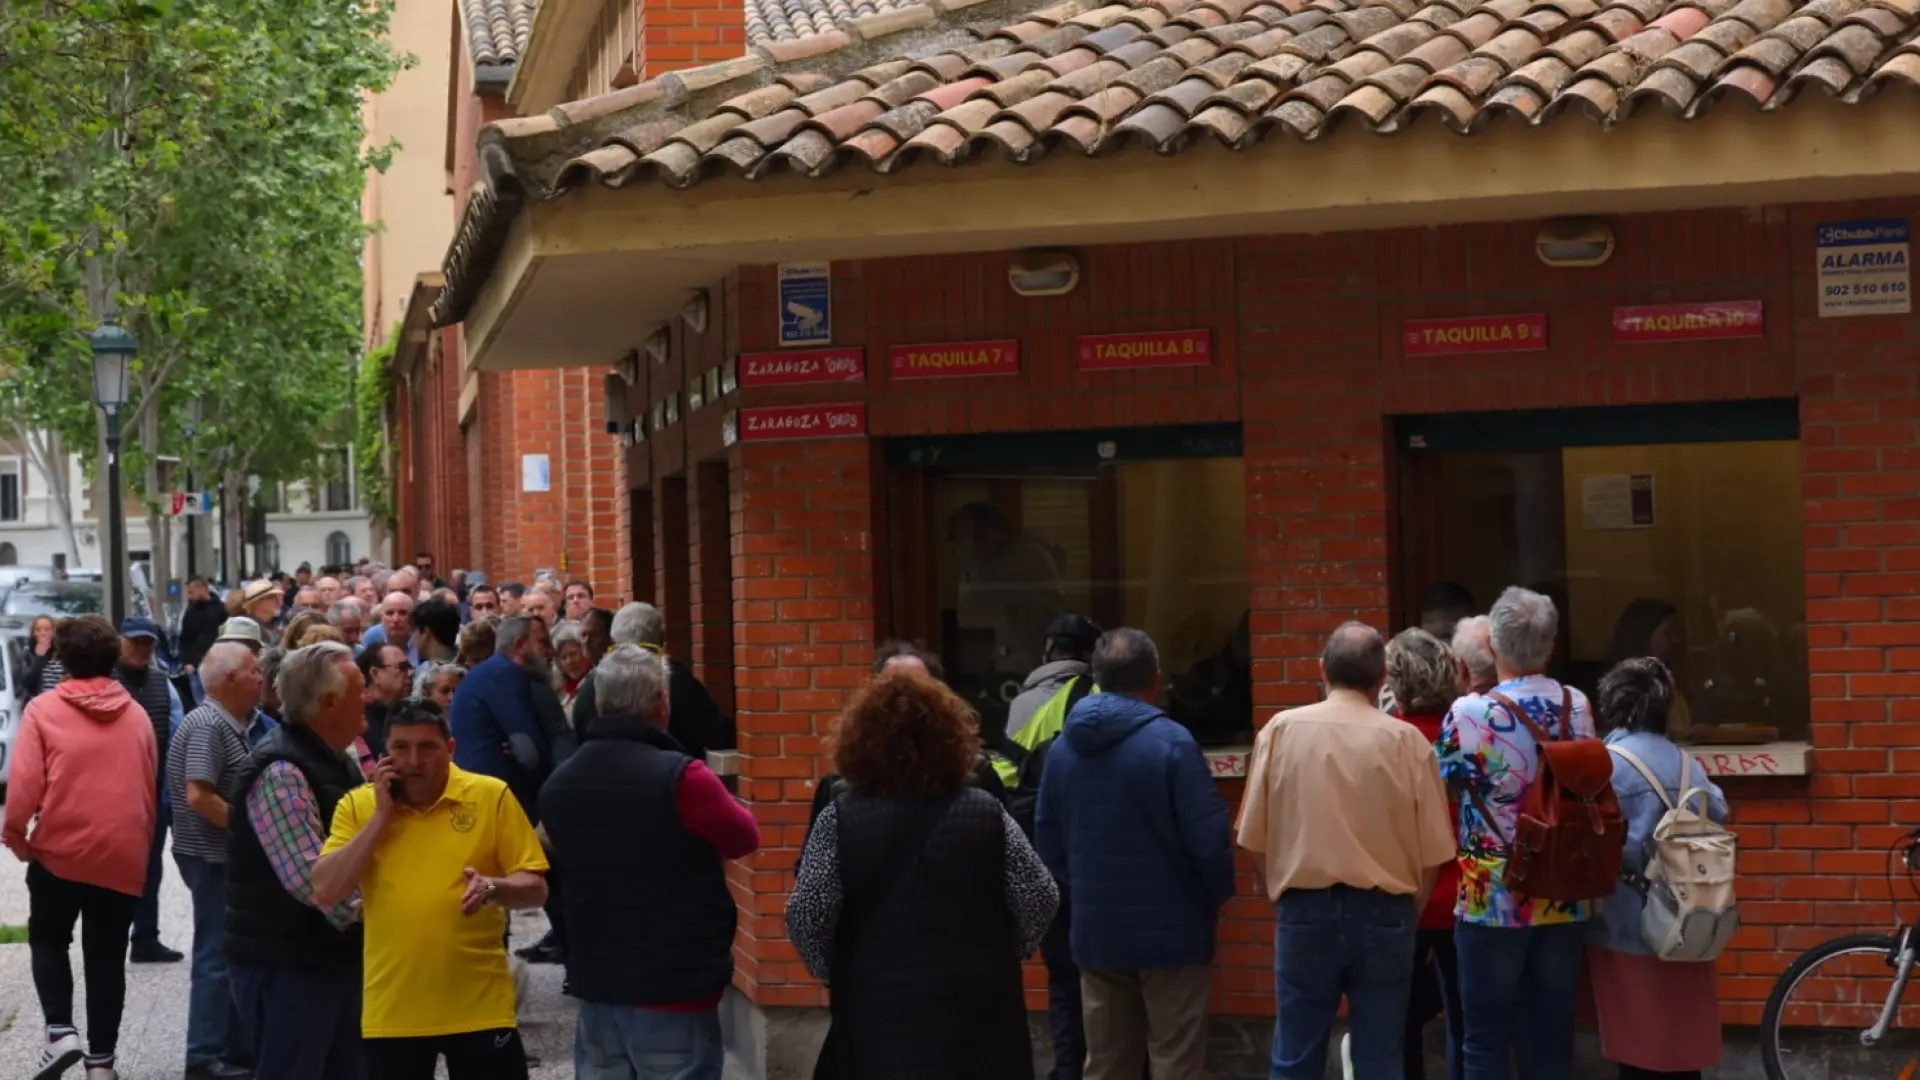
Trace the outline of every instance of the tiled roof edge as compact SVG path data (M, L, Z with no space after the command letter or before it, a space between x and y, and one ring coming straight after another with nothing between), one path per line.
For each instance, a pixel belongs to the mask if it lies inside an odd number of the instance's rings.
M443 263L446 285L432 310L435 327L462 321L495 265L513 220L527 199L553 200L598 170L578 167L581 158L607 142L625 142L628 135L643 136L650 126L681 127L714 106L745 93L779 83L798 87L833 83L883 61L952 41L956 36L979 37L1027 14L1044 10L1064 19L1088 9L1083 0L930 0L842 21L832 32L795 40L758 43L743 57L668 73L643 83L584 100L561 104L538 116L514 118L485 125L477 139L483 181L470 196ZM642 155L654 148L637 142L631 149Z

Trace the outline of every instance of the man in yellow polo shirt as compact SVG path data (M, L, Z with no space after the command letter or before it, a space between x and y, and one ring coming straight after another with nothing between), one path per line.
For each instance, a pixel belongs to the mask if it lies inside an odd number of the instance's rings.
M376 762L371 782L341 800L313 875L317 893L360 891L365 929L365 986L362 1023L369 1080L433 1080L437 1059L446 1058L450 1080L528 1080L528 1065L515 1022L515 991L505 949L507 909L539 908L545 901L547 858L521 806L501 780L463 771L452 764L453 744L445 715L432 701L411 697L395 705L388 721L387 756Z

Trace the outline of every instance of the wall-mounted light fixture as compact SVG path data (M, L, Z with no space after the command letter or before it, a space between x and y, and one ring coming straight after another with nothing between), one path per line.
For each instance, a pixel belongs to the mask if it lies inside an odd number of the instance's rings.
M1614 233L1605 222L1596 218L1583 217L1552 220L1544 225L1537 234L1535 244L1537 256L1544 265L1557 268L1575 268L1599 266L1609 259L1615 247Z
M709 309L708 292L703 289L696 292L694 297L685 304L681 311L681 318L694 333L704 333L708 327Z
M667 328L663 326L652 333L647 339L644 346L644 350L651 360L656 363L664 363L667 358L669 342L669 336Z
M1018 295L1030 297L1063 295L1070 292L1077 286L1080 275L1077 259L1070 253L1062 251L1030 251L1016 254L1008 265L1008 278L1010 286Z

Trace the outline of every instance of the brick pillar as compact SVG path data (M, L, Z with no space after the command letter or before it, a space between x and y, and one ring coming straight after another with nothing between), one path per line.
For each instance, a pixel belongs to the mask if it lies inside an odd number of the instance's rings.
M815 778L831 770L821 743L851 689L864 679L874 643L872 530L869 443L851 439L789 444L749 444L739 447L735 480L734 631L742 795L749 800L763 833L762 851L728 867L734 891L742 907L736 983L759 1006L821 1005L825 995L806 974L786 936L782 917L804 833Z

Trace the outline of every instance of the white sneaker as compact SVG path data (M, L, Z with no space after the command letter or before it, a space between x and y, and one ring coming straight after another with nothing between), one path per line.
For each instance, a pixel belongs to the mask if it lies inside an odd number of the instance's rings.
M55 1080L83 1058L82 1044L78 1034L70 1033L45 1044L37 1060L33 1080Z

